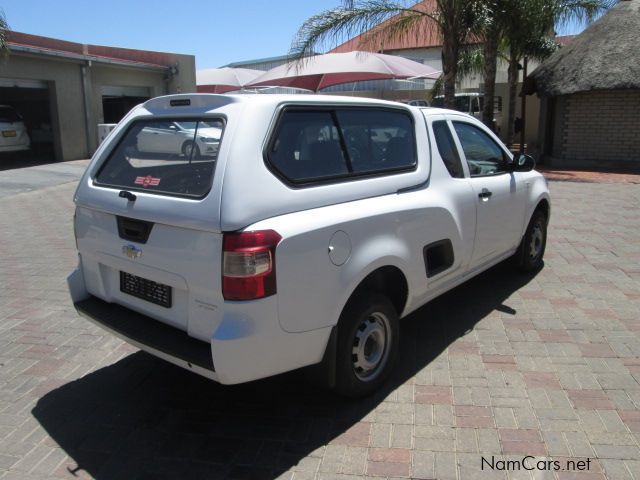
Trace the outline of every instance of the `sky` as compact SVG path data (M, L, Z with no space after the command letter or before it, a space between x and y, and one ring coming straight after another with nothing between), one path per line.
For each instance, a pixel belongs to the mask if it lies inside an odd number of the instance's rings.
M4 0L0 5L12 30L82 43L171 52L196 55L196 69L220 67L232 62L250 60L287 54L295 34L304 21L313 15L340 5L341 0L273 0L269 1L251 0L155 0L105 0L101 2L89 0L65 0L56 2L49 0ZM569 25L557 33L562 34L575 33L583 28L578 25Z
M219 67L232 62L283 55L287 54L296 31L308 17L340 5L340 0L274 0L270 1L250 0L155 0L104 0L100 2L88 0L65 0L56 2L49 0L6 0L0 2L10 28L16 31L82 43L171 52L196 55L196 69Z

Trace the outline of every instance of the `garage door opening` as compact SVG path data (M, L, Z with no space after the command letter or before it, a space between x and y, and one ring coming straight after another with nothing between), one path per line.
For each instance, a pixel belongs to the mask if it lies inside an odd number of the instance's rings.
M102 88L103 123L110 124L118 123L131 109L151 98L149 88L143 87L132 87L106 86Z
M51 103L49 87L46 82L23 80L0 79L0 105L8 105L14 108L23 118L31 143L31 149L27 151L13 152L7 152L5 155L18 159L40 160L49 162L55 159L53 116L51 110Z

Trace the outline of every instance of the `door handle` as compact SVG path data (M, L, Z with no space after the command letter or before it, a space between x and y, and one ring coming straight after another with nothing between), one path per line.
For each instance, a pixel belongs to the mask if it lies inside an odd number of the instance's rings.
M492 192L485 188L483 188L481 192L481 193L478 194L478 197L484 201L486 201L492 196Z

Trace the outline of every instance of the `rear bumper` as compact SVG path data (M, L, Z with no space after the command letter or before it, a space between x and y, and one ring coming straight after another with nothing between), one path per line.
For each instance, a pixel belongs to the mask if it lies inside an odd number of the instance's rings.
M75 307L79 314L101 327L143 350L177 365L209 378L217 380L213 363L210 344L188 336L185 332L118 305L109 303L92 296L88 298L74 303Z
M220 306L224 311L221 321L214 330L209 342L196 339L179 329L117 304L104 301L90 294L86 289L82 269L78 268L68 277L67 282L73 303L80 315L144 351L188 370L224 384L237 384L271 376L321 362L333 327L328 327L300 333L290 333L282 330L279 323L276 297L272 296L257 301L241 302L227 302Z
M9 152L22 151L26 151L30 149L30 142L25 143L12 145L0 145L0 152Z

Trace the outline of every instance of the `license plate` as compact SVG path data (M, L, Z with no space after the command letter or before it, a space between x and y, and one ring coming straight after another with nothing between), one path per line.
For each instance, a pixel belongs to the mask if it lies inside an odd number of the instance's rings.
M3 138L4 137L16 137L16 131L14 130L4 130L6 131L2 131Z
M170 308L172 304L172 287L121 271L120 274L120 291L127 294L164 307Z

